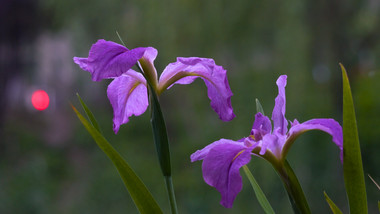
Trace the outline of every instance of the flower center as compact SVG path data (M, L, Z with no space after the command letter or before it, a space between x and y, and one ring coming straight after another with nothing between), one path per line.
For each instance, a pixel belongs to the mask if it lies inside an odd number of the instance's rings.
M155 91L157 91L158 83L157 74L156 70L154 66L150 61L143 57L143 58L140 59L139 62L146 78L147 80L152 86Z

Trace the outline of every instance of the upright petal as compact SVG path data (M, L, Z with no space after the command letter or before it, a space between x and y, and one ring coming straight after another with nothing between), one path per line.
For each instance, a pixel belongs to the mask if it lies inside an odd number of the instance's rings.
M274 129L280 128L279 132L284 135L285 135L287 131L287 127L288 123L285 117L286 102L285 91L285 87L287 83L287 76L285 75L281 75L276 82L276 83L278 87L278 91L279 93L275 100L275 105L272 114L272 118L274 125L273 131Z
M247 147L241 142L232 141L232 140L221 139L221 140L214 143L212 148L208 150L208 152L203 161L202 168L203 175L205 182L211 186L215 187L221 194L221 204L227 208L231 208L233 204L235 198L242 188L242 179L240 175L239 170L242 166L248 164L251 158L251 152L254 147Z
M74 57L74 62L79 65L82 69L87 71L91 73L93 81L99 81L103 79L110 78L114 78L120 76L134 66L137 62L137 61L143 57L146 51L157 51L153 48L149 47L141 47L130 50L123 46L113 42L101 39L96 42L90 49L88 58ZM153 55L151 54L145 54L148 55Z
M300 124L296 121L292 124L295 124L290 128L289 133L288 139L286 143L286 144L291 143L300 135L305 132L311 130L320 130L325 132L331 135L332 137L332 141L338 146L341 151L340 156L342 161L343 159L343 137L342 128L338 122L332 119L312 119L310 120Z
M145 112L147 108L148 104L148 98L147 93L146 82L143 76L135 71L131 70L122 75L114 79L109 85L107 90L107 94L113 108L114 113L113 124L113 129L115 133L117 133L121 125L126 123L129 121L129 117L133 115L138 116Z
M264 155L268 150L278 159L282 158L281 157L281 152L286 140L286 135L283 135L279 133L279 129L275 130L274 130L272 134L269 134L265 135L259 145L261 148L260 155Z
M151 47L147 47L145 52L144 53L142 58L146 60L151 64L154 65L154 60L156 59L158 52L155 48Z
M205 82L208 90L208 96L211 101L211 106L221 119L225 121L232 120L235 116L232 109L231 100L232 93L228 81L226 71L220 66L216 65L213 59L201 58L195 57L183 58L179 57L175 63L172 63L167 66L160 77L159 84L159 91L161 92L166 89L171 87L174 84L189 84L199 77Z
M271 122L268 117L267 117L263 115L260 112L255 115L255 120L251 131L251 135L253 135L256 141L260 141L263 137L265 135L271 132L272 127L271 126Z
M155 89L157 86L158 82L157 77L157 73L156 69L154 65L154 61L157 56L158 53L157 50L151 47L148 47L145 52L141 59L139 61L142 68L144 72L145 76L150 82L153 86Z

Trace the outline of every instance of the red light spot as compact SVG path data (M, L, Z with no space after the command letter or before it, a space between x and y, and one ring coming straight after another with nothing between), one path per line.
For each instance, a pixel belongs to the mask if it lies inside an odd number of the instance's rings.
M32 96L31 101L35 109L39 110L41 111L46 109L49 105L49 97L47 93L45 91L41 90L37 90L33 92Z

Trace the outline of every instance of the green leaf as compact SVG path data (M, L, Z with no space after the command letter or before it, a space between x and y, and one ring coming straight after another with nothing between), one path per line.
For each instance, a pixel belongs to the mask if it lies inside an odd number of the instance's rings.
M345 185L350 207L350 213L368 213L366 190L361 156L360 145L358 135L356 119L354 106L349 82L346 70L341 63L340 65L342 70L343 84L343 166Z
M244 171L249 180L257 198L261 206L266 214L273 214L275 213L269 202L266 197L262 190L256 181L249 169L245 164L243 167L243 169Z
M93 138L97 144L103 151L111 160L117 169L127 189L140 213L144 214L157 213L163 213L161 209L149 191L141 180L127 163L102 135L97 129L78 112L76 108L73 105L72 107L79 119Z
M333 214L342 214L342 212L329 197L325 191L324 194L326 200L329 205L331 210L332 210Z
M257 112L261 112L263 114L261 115L265 115L264 111L260 102L256 97L256 108Z
M101 132L100 128L93 114L84 102L80 96L78 92L77 95L77 96L80 102L82 107L84 110L86 114L88 119L89 119L91 123L97 131L101 133Z

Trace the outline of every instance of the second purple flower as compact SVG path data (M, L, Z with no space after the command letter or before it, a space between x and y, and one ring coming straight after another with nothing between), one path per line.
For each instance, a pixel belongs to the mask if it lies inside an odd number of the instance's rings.
M239 169L250 162L252 155L261 157L267 160L273 165L280 166L284 164L286 156L290 147L299 136L304 133L311 130L320 130L325 132L332 136L332 141L337 145L341 152L341 159L343 162L343 137L342 128L338 122L333 119L325 118L312 119L300 124L296 119L292 122L288 131L288 121L285 117L286 98L285 93L285 87L287 83L287 75L281 75L276 82L278 89L278 95L275 100L275 105L272 114L271 120L260 112L255 115L255 119L249 136L236 141L227 139L221 139L210 144L204 148L195 152L191 156L191 162L203 160L202 167L203 177L206 183L216 188L221 194L221 204L227 208L231 208L235 198L242 188L242 179L239 172Z

